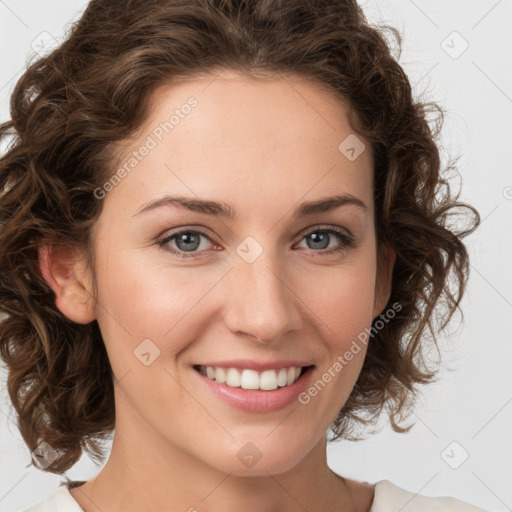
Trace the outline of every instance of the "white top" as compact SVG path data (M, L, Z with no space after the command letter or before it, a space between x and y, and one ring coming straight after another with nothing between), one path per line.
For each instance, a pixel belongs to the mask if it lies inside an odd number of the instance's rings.
M374 499L370 512L424 512L489 512L460 500L450 497L440 497L434 498L422 496L399 487L387 480L382 480L376 483ZM56 491L46 499L23 511L24 512L84 512L69 492L66 482L62 482Z

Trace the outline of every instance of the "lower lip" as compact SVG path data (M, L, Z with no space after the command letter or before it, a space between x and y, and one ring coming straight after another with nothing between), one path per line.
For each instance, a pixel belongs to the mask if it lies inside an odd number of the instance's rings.
M212 392L230 405L238 409L251 412L270 412L279 410L289 406L297 400L298 395L304 391L310 379L314 366L310 368L296 381L292 385L279 388L271 391L253 390L246 390L240 387L231 387L208 378L195 369L193 371L207 387Z

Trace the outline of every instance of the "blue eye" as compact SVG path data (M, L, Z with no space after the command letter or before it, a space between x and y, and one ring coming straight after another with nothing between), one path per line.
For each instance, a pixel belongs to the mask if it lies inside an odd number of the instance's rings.
M312 242L308 246L314 256L323 256L335 253L339 253L355 246L355 241L353 237L342 231L331 227L327 228L318 228L307 233L303 236L301 240L309 240ZM183 258L193 258L200 257L205 250L200 250L203 238L213 243L209 237L203 232L192 230L183 230L171 234L157 241L157 245L161 246L165 250L178 257ZM332 248L328 248L334 236L338 240L339 244Z
M205 234L199 231L198 231L188 229L173 233L157 241L157 245L162 247L163 249L180 258L198 258L204 250L198 251L202 246L201 240L203 238L211 242L210 238Z
M162 242L169 243L170 241L174 241L179 251L186 252L190 252L197 251L201 245L201 238L207 236L199 232L191 231L183 231L172 235Z
M329 227L329 228L316 229L310 232L303 237L303 240L311 240L313 248L323 250L318 256L322 255L340 252L354 246L354 238L337 229ZM341 244L326 251L333 237L334 234ZM316 253L319 251L313 251Z

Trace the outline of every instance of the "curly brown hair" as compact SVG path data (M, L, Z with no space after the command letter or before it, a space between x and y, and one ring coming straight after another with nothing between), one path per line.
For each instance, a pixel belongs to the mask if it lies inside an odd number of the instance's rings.
M95 271L90 236L103 204L93 192L115 172L114 143L132 136L144 121L152 92L176 79L226 69L249 73L298 74L337 95L351 107L350 123L355 132L367 138L373 151L375 216L379 265L383 265L385 243L396 253L389 304L400 303L401 311L372 337L362 369L350 397L331 426L334 438L357 439L354 427L375 424L385 405L394 431L404 432L410 429L399 424L409 415L418 392L417 385L433 380L437 371L427 366L426 355L438 343L436 338L459 307L469 273L468 252L461 240L480 224L479 212L453 195L441 163L439 137L444 111L436 103L414 101L410 83L398 61L402 44L400 33L391 26L370 25L355 0L92 0L59 48L30 64L16 85L11 98L11 120L0 125L0 140L13 137L0 163L0 307L7 315L0 325L0 353L8 369L8 391L17 415L21 435L32 452L44 440L61 455L44 470L59 474L73 466L85 450L99 463L106 457L101 443L115 428L114 378L97 322L77 324L65 317L55 305L55 295L39 272L38 249L43 246L86 249L91 270ZM468 222L458 229L452 219L457 213ZM395 37L399 52L395 58L387 33Z

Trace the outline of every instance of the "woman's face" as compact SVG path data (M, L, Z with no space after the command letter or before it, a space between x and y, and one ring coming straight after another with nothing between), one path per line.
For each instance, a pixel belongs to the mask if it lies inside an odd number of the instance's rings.
M156 457L180 453L232 474L257 475L286 471L299 463L322 439L351 392L363 364L365 345L349 361L343 356L382 310L389 295L376 293L376 238L374 229L373 164L370 148L354 135L348 123L344 103L297 77L253 80L227 70L219 76L209 75L163 89L153 96L150 116L137 136L123 146L119 168L125 168L105 186L104 208L94 231L98 304L95 311L116 380L116 435L157 449ZM217 383L198 372L196 365L251 368L251 363L274 367L313 366L290 390L280 384L277 390L245 390ZM165 199L172 195L193 202L190 209ZM314 393L308 391L319 379L324 383ZM346 201L322 203L336 196L345 197ZM244 382L251 382L254 372L245 372ZM265 372L272 388L273 372ZM224 215L215 203L232 214ZM322 201L316 208L304 206Z

